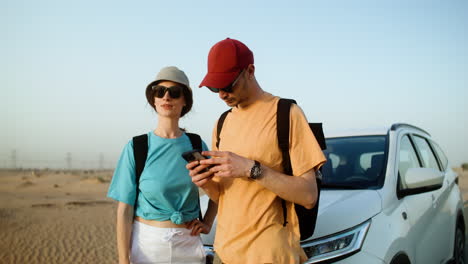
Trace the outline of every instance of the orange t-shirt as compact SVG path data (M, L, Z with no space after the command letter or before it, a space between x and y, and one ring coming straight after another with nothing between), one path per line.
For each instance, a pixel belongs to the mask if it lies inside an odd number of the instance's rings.
M285 264L302 262L306 260L306 256L299 244L299 230L297 217L291 202L287 202L287 210L288 224L283 228L283 213L280 199L276 194L254 181L244 178L227 178L215 177L214 180L219 182L220 190L217 227L214 248L224 263L231 264L239 263L243 264L276 263ZM283 171L281 164L282 156L278 144L276 122L277 105L279 98L266 93L261 98L246 108L233 108L226 118L220 136L219 151L230 151L244 157L258 161L262 164L278 171ZM290 156L294 176L301 175L310 170L323 164L326 160L314 136L302 111L297 105L293 104L290 113ZM213 134L213 147L216 151L216 125Z

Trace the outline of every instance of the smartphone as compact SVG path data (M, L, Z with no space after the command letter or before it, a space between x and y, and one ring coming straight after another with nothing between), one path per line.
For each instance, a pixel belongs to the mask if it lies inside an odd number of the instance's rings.
M199 160L207 159L207 157L206 157L201 154L201 150L195 149L193 150L182 153L182 157L188 162L191 162L196 160L200 161ZM204 170L204 171L208 171L214 165L211 165Z
M187 162L191 162L197 160L202 160L208 158L202 155L200 150L196 149L182 153L182 156Z

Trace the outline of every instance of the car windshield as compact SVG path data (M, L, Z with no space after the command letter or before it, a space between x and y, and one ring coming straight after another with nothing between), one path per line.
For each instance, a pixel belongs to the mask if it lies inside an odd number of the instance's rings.
M326 139L327 148L324 152L328 160L322 168L323 179L322 182L322 188L327 189L374 189L381 188L383 181L383 168L385 163L386 153L386 136L383 135L379 136L364 136L348 137L332 138Z

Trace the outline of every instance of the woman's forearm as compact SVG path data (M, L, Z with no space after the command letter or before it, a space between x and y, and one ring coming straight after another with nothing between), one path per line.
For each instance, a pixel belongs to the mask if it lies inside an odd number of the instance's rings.
M217 214L218 204L213 201L210 199L209 201L207 210L203 218L203 222L208 225L210 226L210 230Z
M118 203L117 214L116 232L117 236L117 246L119 262L120 264L129 263L130 243L131 234L132 230L133 217L134 211L133 206L120 202Z

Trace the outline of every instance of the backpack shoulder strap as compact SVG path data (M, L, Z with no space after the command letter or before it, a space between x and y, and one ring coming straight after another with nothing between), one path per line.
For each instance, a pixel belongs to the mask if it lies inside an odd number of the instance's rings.
M318 143L322 150L324 150L328 147L326 147L326 142L325 137L323 132L322 123L309 123L309 127L310 127Z
M289 150L289 146L290 110L292 104L296 104L296 100L288 99L281 98L278 102L277 111L277 132L278 144L282 154L282 163L285 174L292 175L292 169L290 159Z
M187 137L188 136L191 143L193 149L203 150L202 149L202 141L201 137L197 134L193 133L186 133ZM203 219L203 215L201 210L200 199L200 195L198 195L199 214L199 220L202 221ZM198 191L198 188L197 189Z
M146 134L145 134L133 137L133 152L135 161L136 193L136 194L135 202L134 207L136 211L136 202L138 199L139 180L143 170L145 166L146 161L148 152L148 135Z
M201 138L198 134L190 133L186 133L186 134L189 138L192 145L192 148L195 149L202 150L202 142Z
M290 111L291 105L296 103L296 100L280 98L278 102L277 109L277 133L278 143L280 150L282 154L282 164L284 172L288 175L292 175L292 168L290 160L289 149L289 138L290 116ZM287 211L285 199L281 199L282 204L283 216L284 221L283 226L287 226Z
M145 134L133 137L133 150L135 161L136 176L137 184L139 179L144 168L148 152L148 135L146 134Z
M216 146L219 150L220 139L220 135L225 119L229 113L230 113L232 109L228 109L230 110L225 111L220 117L217 124L217 133L216 138L217 136Z

